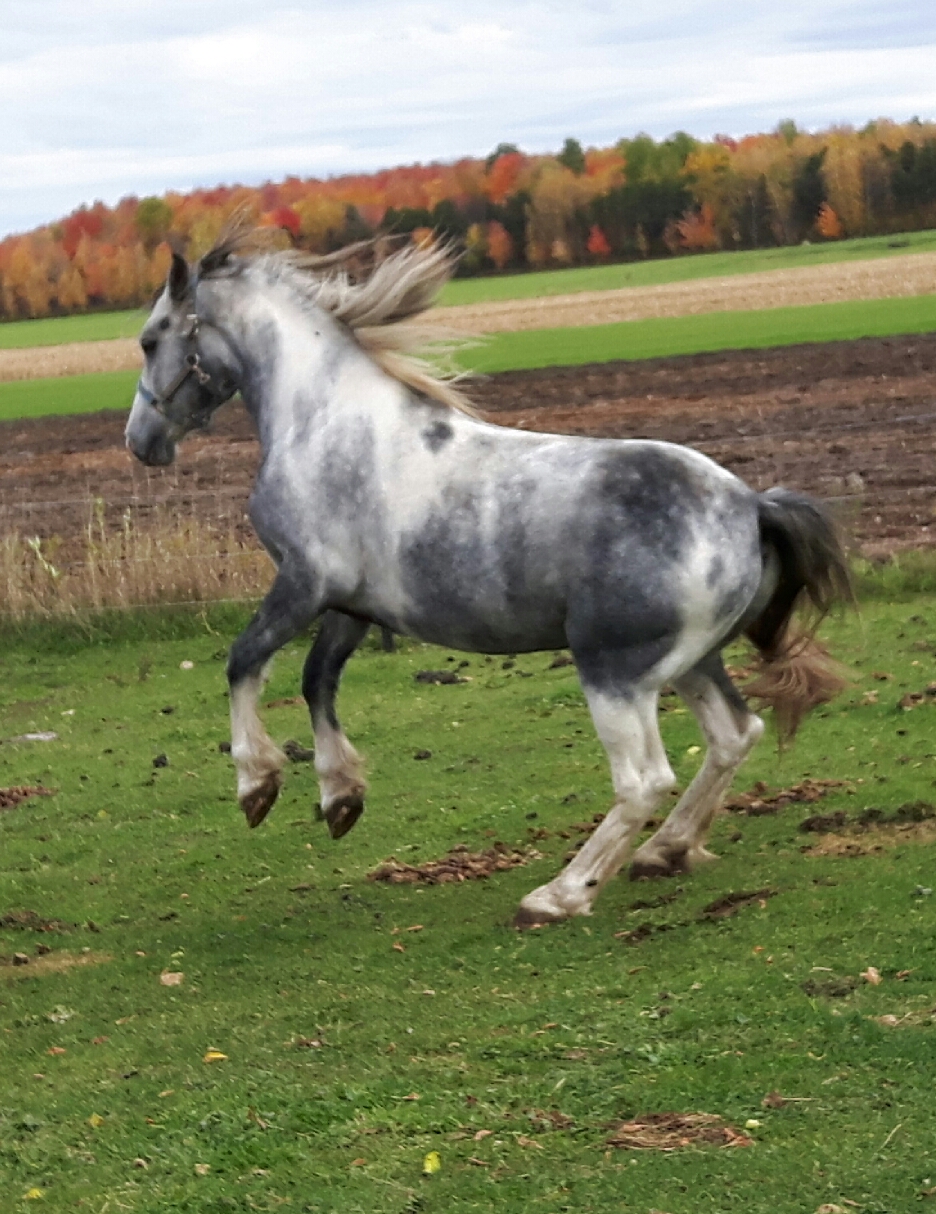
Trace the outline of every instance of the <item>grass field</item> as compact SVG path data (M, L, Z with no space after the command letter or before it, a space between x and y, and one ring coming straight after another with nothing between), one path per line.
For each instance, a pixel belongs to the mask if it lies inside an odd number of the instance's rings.
M650 286L705 278L882 258L936 250L936 230L885 237L874 237L772 249L707 254L610 265L451 281L445 288L440 301L443 306L470 304L496 300L535 298L588 291Z
M648 286L703 278L881 258L910 253L936 251L936 230L890 236L774 249L700 255L650 261L451 281L445 288L440 299L442 307L512 299L525 299L600 290ZM135 310L59 318L0 323L0 350L138 336L145 313Z
M137 337L145 318L145 312L138 310L124 311L0 323L0 349L20 349L56 345L75 342L94 341Z
M780 345L927 332L936 330L936 296L836 303L750 312L726 312L629 322L619 324L498 334L463 353L460 360L468 369L481 373L557 365L575 365L619 359L634 359L671 356L724 349L763 348ZM100 374L0 383L0 420L111 409L128 410L137 377L137 372L113 372Z
M228 612L172 626L164 612L123 643L105 626L78 639L48 626L7 640L0 706L0 786L41 785L57 791L0 811L0 955L25 954L29 964L0 966L0 1191L8 1209L197 1213L232 1210L448 1214L461 1211L803 1214L825 1204L877 1214L904 1214L936 1188L932 1078L936 1055L936 905L932 832L879 825L853 839L866 855L801 854L824 837L797 830L807 814L931 813L936 775L930 704L899 712L898 700L934 679L936 600L868 601L862 620L834 624L829 639L855 670L855 687L808 722L795 749L779 758L766 737L739 781L789 787L807 776L843 780L817 805L792 805L766 816L727 815L716 822L713 844L722 862L674 883L608 886L592 919L518 937L506 925L521 894L556 871L582 823L608 806L608 772L569 667L550 669L550 655L520 656L514 666L469 655L465 684L425 687L412 679L418 669L454 669L453 654L413 645L390 657L371 647L351 661L341 707L349 733L370 759L371 807L352 835L333 844L310 814L317 792L309 763L291 764L281 801L260 831L248 832L233 801L231 761L217 750L227 733L222 657L237 622ZM374 884L365 875L388 855L421 863L459 844L478 851L498 841L529 854L527 864L478 882L434 887ZM619 1121L658 1112L714 1113L752 1140L750 1147L687 1147L668 1154L607 1145ZM700 761L690 716L669 701L663 731L682 784ZM277 663L264 701L287 701L296 694L304 650L293 644ZM303 707L288 702L264 710L274 738L308 740ZM752 895L721 912L706 909L727 893ZM59 734L50 743L9 740L42 729Z
M854 301L748 312L719 312L636 321L617 324L504 333L493 335L460 357L473 372L489 373L522 368L577 365L620 359L644 359L731 349L754 349L875 336L881 337L930 332L936 329L936 295L905 298Z
M112 409L129 410L138 377L138 372L130 371L0 383L0 421L51 415L65 415Z

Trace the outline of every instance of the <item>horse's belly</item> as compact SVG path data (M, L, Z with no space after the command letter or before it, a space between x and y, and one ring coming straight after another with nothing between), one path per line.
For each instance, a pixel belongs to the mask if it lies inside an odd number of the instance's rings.
M416 617L405 620L401 631L421 641L471 652L504 654L564 648L567 644L564 626L551 622L527 622L527 626L498 626L492 621L475 618L459 619L453 616L445 620Z

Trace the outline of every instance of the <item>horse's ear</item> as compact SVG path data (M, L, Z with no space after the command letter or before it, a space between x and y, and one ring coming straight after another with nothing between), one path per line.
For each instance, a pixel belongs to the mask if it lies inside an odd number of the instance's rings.
M171 265L168 278L168 286L171 299L176 302L181 302L186 299L189 293L190 281L190 274L187 262L179 253L173 252Z

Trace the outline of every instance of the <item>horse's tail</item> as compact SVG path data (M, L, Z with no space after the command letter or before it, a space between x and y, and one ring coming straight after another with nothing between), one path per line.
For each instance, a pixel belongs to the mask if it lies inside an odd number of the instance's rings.
M837 603L853 603L851 580L845 553L835 523L819 502L802 494L776 487L758 496L758 514L762 546L777 557L778 581L768 601L743 630L760 652L760 670L754 682L745 687L745 694L773 707L780 745L792 740L805 713L828 701L846 686L847 680L814 635L818 625ZM807 606L808 624L795 622L793 616L799 606Z

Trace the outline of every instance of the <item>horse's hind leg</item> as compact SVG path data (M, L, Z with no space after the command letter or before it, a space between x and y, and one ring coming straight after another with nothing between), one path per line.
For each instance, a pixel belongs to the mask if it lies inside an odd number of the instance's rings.
M763 732L763 721L750 710L725 671L720 654L714 653L707 656L701 663L674 682L674 686L698 720L708 746L703 765L661 828L635 852L630 871L632 878L672 875L688 871L697 864L715 858L703 845L713 817L739 766Z
M323 617L319 633L306 661L302 689L309 706L315 740L315 765L320 784L321 810L332 838L340 838L354 826L364 809L365 785L360 757L344 734L335 710L335 700L344 664L367 632L368 624L338 612L328 610Z
M586 684L584 689L598 734L609 756L615 797L613 808L563 871L552 881L524 896L515 919L515 926L523 928L559 921L574 915L589 914L599 890L619 871L642 827L675 781L664 751L657 723L658 687L634 687L626 697L595 690Z
M275 801L282 783L281 772L286 757L267 735L257 712L257 700L265 680L267 666L275 653L312 622L318 612L316 600L303 579L294 579L282 568L264 601L246 629L232 644L227 669L230 691L232 754L237 770L238 799L250 826L255 828L264 819Z

